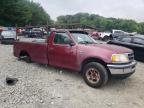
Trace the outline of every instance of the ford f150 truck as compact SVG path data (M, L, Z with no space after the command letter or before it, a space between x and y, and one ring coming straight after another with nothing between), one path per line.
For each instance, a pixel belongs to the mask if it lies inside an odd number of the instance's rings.
M36 40L31 42L19 41L15 42L14 45L14 56L18 57L19 59L23 59L27 62L32 62L30 61L37 62L43 64L47 64L53 66L65 68L75 70L82 73L82 75L86 83L90 86L96 88L100 87L105 84L106 84L110 76L114 76L119 77L126 78L128 77L135 72L136 62L134 59L134 55L132 50L122 47L113 45L103 44L98 43L90 37L87 33L83 31L69 30L53 30L47 38L47 39L43 41L41 40Z

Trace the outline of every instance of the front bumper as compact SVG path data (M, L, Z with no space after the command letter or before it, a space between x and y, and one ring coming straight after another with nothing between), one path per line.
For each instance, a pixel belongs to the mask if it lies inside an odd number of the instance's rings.
M108 64L107 66L109 69L112 76L123 76L130 75L134 73L136 69L136 65L137 63L138 62L134 61L128 64L118 64L120 65L116 64Z

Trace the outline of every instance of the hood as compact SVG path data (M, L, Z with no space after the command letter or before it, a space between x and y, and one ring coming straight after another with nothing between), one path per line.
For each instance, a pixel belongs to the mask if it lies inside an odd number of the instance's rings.
M113 54L119 54L126 53L130 53L134 52L130 49L123 47L114 45L106 44L88 44L86 45L80 45L80 50L84 51L85 53L85 51L91 53L99 53L109 55L111 56Z
M82 46L82 44L78 46L78 49L80 56L84 56L85 58L92 57L96 57L106 62L107 63L111 63L111 58L112 54L117 54L128 53L132 53L133 51L127 48L114 45L104 44L85 44L85 45L83 44Z
M103 44L99 44L95 46L108 50L112 51L119 54L122 53L130 53L134 52L130 49L120 46L115 45Z

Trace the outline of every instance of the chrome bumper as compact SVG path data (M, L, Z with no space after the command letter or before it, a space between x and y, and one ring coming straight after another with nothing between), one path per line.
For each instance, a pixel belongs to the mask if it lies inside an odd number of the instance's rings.
M109 68L111 75L123 75L133 73L135 72L137 62L135 61L131 62L133 63L119 65L113 64L108 64L107 67Z

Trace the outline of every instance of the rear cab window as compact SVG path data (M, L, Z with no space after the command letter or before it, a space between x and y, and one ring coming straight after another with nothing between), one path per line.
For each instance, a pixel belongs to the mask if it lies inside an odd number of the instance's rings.
M65 32L56 32L55 34L53 43L56 44L67 44L66 40L71 38L66 34L68 33Z

